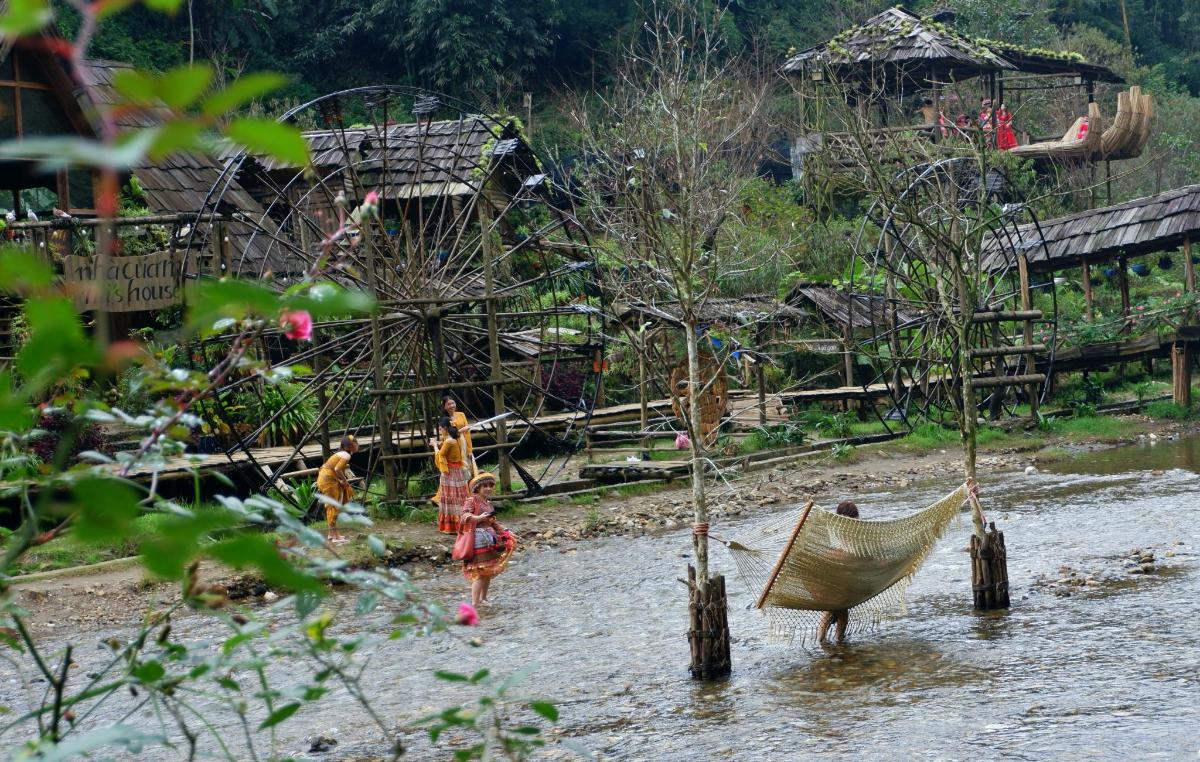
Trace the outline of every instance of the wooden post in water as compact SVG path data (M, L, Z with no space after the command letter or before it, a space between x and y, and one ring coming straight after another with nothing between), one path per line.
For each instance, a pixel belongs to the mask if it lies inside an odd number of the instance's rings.
M1031 311L1033 307L1027 255L1021 253L1018 258L1018 263L1022 310ZM1038 388L1037 384L1030 384L1027 388L1027 394L1029 398L1031 416L1035 421L1038 415L1039 401ZM1023 341L1026 346L1033 346L1033 328L1030 320L1026 319L1023 322ZM1036 354L1023 355L1028 367L1027 373L1036 374Z
M990 522L982 540L977 534L970 537L970 553L972 561L972 584L974 608L981 611L1010 608L1006 550L1003 533L996 529L994 522Z
M732 669L724 576L712 576L704 587L697 585L695 568L689 564L688 571L689 603L689 629L688 633L691 657L689 670L694 679L709 680L729 675Z

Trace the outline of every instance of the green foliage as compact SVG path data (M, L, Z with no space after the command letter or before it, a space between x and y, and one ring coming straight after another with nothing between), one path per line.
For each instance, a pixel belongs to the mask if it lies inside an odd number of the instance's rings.
M846 438L852 436L851 417L847 413L841 412L836 413L818 409L813 409L800 414L801 420L827 438Z
M846 463L854 461L858 455L855 446L848 443L840 442L834 444L831 449L831 453L835 461Z
M303 438L315 425L317 413L317 399L307 392L305 387L294 383L282 382L275 384L264 384L258 392L243 395L247 419L254 425L268 424L259 437L259 442L265 446L275 446L289 444L299 444Z
M1186 407L1172 402L1164 401L1157 401L1147 405L1144 412L1148 416L1155 419L1178 420L1191 420L1195 419L1197 414L1195 409Z
M805 431L801 426L791 423L780 423L771 425L754 427L740 445L743 452L753 452L768 449L790 447L804 444L806 437Z
M471 729L483 737L481 741L468 747L459 749L454 754L454 760L494 759L501 755L521 760L546 744L539 727L527 724L510 729L506 727L510 714L515 709L553 723L559 719L559 710L552 702L534 699L514 699L509 694L529 676L529 671L518 672L501 679L485 669L470 675L444 671L434 673L438 679L451 684L477 686L485 690L473 708L454 707L426 717L418 722L418 726L427 728L430 739L435 745L446 731L457 728Z

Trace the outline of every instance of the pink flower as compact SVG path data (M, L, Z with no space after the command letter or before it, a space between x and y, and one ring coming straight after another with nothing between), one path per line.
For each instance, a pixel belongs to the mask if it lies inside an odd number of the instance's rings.
M686 433L679 432L675 440L675 446L677 450L686 450L690 448L690 440Z
M458 624L469 626L476 626L479 621L477 610L471 605L465 602L460 604L455 621Z
M367 193L364 198L363 203L364 206L373 207L377 207L379 202L379 192L374 190Z
M1143 311L1145 310L1145 306L1144 305L1140 305L1136 307L1138 311Z
M286 311L281 312L280 323L284 330L284 335L288 338L298 340L311 340L313 329L311 314L306 311L300 310Z

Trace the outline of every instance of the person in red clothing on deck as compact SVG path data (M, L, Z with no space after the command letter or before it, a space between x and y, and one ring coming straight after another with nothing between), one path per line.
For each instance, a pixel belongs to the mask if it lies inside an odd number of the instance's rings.
M1018 143L1015 132L1012 126L1012 115L1002 103L996 111L997 132L996 141L998 150L1009 150L1017 146Z

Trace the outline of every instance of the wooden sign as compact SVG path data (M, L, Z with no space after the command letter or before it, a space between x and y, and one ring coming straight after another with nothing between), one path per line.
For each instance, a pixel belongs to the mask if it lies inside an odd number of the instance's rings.
M141 256L116 256L109 259L105 273L97 280L97 256L67 256L62 258L63 280L79 309L86 310L101 308L114 312L124 312L159 309L181 303L183 295L182 280L186 251L169 252L165 251ZM194 251L187 261L187 271L195 274L197 263ZM108 294L101 304L100 293Z

